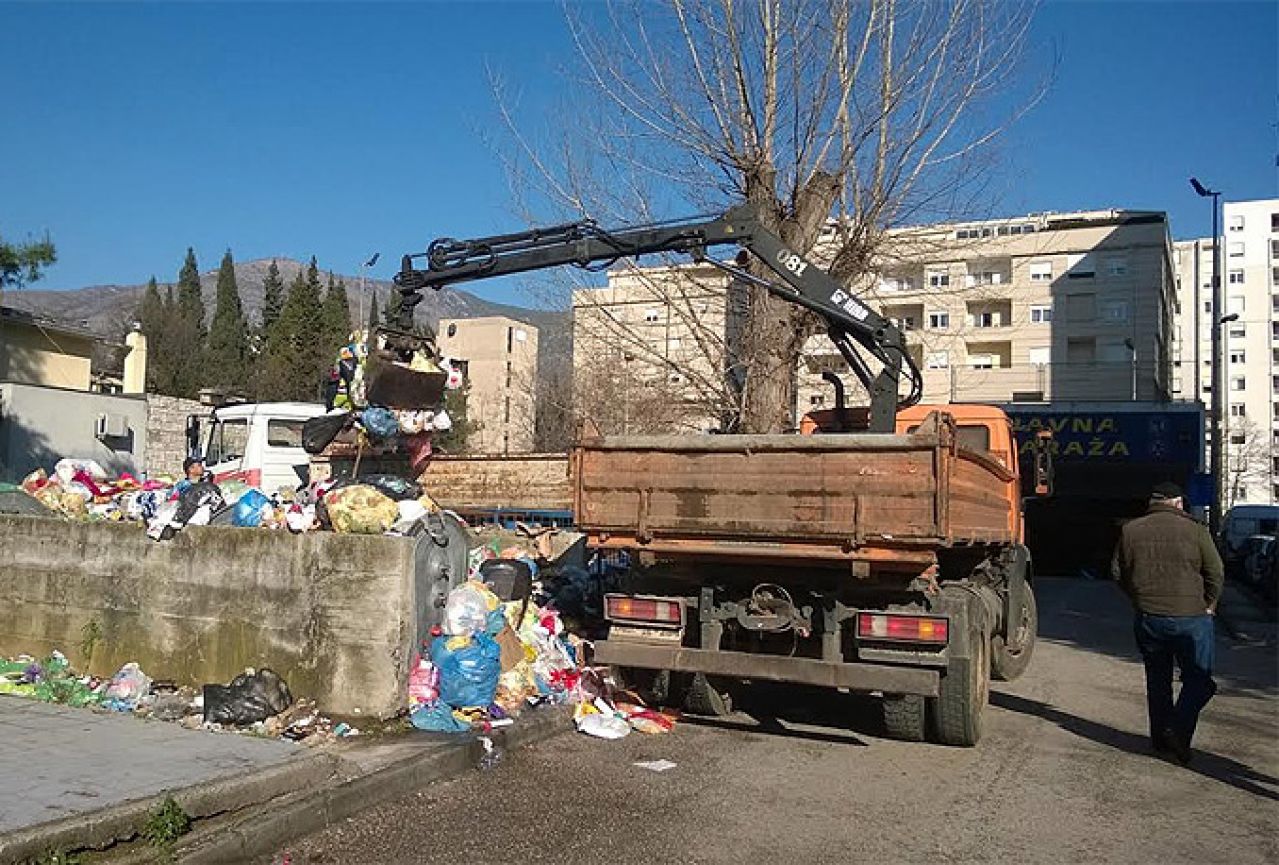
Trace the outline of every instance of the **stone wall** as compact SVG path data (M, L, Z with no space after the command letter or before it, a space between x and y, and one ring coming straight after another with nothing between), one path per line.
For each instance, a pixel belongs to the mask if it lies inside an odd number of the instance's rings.
M185 429L187 416L193 414L203 417L211 410L195 400L152 394L148 394L147 447L145 458L146 471L152 475L163 473L180 476L183 461L187 454Z
M321 533L302 534L215 527L188 528L164 543L150 540L138 524L80 523L48 518L0 515L0 655L63 651L77 667L105 677L133 660L150 676L195 685L227 681L248 666L272 668L286 679L295 696L312 698L334 715L390 717L404 706L409 657L416 635L414 565L413 539Z

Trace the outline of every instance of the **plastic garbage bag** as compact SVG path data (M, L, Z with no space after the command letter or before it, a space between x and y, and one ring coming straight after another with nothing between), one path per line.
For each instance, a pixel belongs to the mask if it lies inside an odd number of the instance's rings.
M108 477L107 473L103 467L95 461L90 459L75 459L65 458L60 460L55 464L54 473L64 485L71 484L77 472L84 472L96 481L105 481Z
M599 713L584 714L575 721L578 731L597 738L612 740L623 738L631 733L631 727L627 721L614 715Z
M445 606L443 630L447 634L453 636L463 635L468 636L485 630L490 610L483 596L473 588L473 584L465 583L449 592Z
M482 633L471 638L459 637L437 637L431 644L430 653L433 664L439 669L440 685L440 700L455 708L474 707L488 707L493 703L500 674L500 648L493 639Z
M258 489L252 488L240 496L240 497L233 507L233 525L241 527L257 527L262 524L264 513L272 510L270 499Z
M304 422L302 432L302 444L307 453L314 454L320 453L331 444L334 439L351 421L351 411L341 411L312 418Z
M288 709L293 703L292 695L285 681L268 667L255 672L247 671L238 675L227 685L208 684L203 686L203 716L206 723L245 725L263 721Z
M102 705L116 711L132 711L149 691L151 680L140 668L136 662L131 662L124 665L112 678L103 695Z
M420 485L402 477L388 474L380 474L376 475L363 475L358 478L359 483L372 486L384 495L396 501L403 500L416 499L422 495L422 489Z
M208 523L208 516L203 517L203 522L197 522L197 513L203 508L207 508L210 516L225 506L225 501L218 486L210 481L201 481L191 485L182 491L178 498L178 507L173 520L180 526L189 525L200 525Z
M410 708L423 704L433 704L439 699L439 671L431 662L428 657L417 655L414 660L413 666L409 676L408 695L408 700Z
M399 431L399 424L395 413L389 409L379 406L375 406L365 409L360 416L361 424L372 439L386 439L397 435Z
M371 486L358 484L337 489L324 496L325 511L334 531L346 533L383 534L399 519L399 510L395 502Z
M433 703L416 705L411 711L409 717L410 722L415 728L427 731L438 732L465 732L471 729L470 725L458 719L448 704L438 701Z

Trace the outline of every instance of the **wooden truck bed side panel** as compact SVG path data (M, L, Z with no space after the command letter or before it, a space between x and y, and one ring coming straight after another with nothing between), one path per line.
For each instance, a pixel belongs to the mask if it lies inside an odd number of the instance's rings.
M1016 493L1009 493L1009 487L1013 476L992 460L960 449L951 462L949 484L949 517L951 535L958 541L1010 542L1014 539L1015 515L1012 509Z
M462 510L481 509L534 510L568 510L573 502L568 475L568 461L565 454L557 454L497 455L433 457L420 479L423 488L443 507Z
M905 540L937 537L935 498L936 490L931 449L909 451L701 452L687 448L678 451L579 450L577 468L577 522L582 530L689 537L762 538L855 542L863 537L888 535Z

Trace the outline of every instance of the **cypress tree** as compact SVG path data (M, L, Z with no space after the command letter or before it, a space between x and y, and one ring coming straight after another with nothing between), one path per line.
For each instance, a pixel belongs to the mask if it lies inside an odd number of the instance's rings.
M167 312L164 299L160 295L155 277L151 276L138 311L138 319L148 343L147 389L153 392L167 392L159 389L162 382L168 387L167 373L162 369L167 358L163 357L163 342L165 334Z
M284 301L284 284L276 261L272 260L262 284L263 288L263 301L261 313L261 333L264 341L266 334L279 318Z
M376 289L371 294L369 311L370 311L367 327L368 333L371 334L380 325L378 303Z
M341 345L345 344L350 332L350 317L349 302L344 281L340 279L335 284L332 272L329 272L322 311L324 335L324 346L327 350L326 356L330 363Z
M402 299L398 290L393 288L389 293L385 303L382 318L389 326L397 326L397 319Z
M277 326L278 335L277 348L282 379L278 384L281 399L316 400L320 390L322 369L327 368L327 362L322 359L321 350L324 339L322 309L317 268L313 257L311 265L305 274L301 270L290 284Z
M216 304L207 344L202 378L204 383L243 388L249 347L247 329L241 304L231 251L227 250L221 262L217 281Z
M179 273L177 299L173 324L170 329L173 341L173 349L176 369L175 378L175 388L177 395L191 397L196 396L202 376L202 351L205 337L204 316L205 312L196 258L193 249L189 247L182 267Z

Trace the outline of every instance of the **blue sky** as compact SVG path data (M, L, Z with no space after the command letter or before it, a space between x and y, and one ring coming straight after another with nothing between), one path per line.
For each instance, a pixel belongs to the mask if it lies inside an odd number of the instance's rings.
M563 84L557 73L571 49L559 6L553 2L346 4L104 4L12 3L0 0L0 107L0 231L7 239L49 231L61 256L41 288L173 280L187 245L195 246L202 269L212 268L228 246L238 259L318 256L323 267L350 273L374 250L383 254L374 274L389 278L402 254L441 234L464 236L510 230L517 225L503 171L478 131L494 116L486 69L518 84L525 107L551 106ZM1194 173L1238 200L1276 196L1279 4L1046 2L1036 21L1030 48L1032 63L1059 62L1049 96L1004 141L990 211L1003 214L1116 206L1168 210L1176 237L1208 233L1210 210L1190 190L1185 178ZM514 283L467 286L492 301L524 302Z

